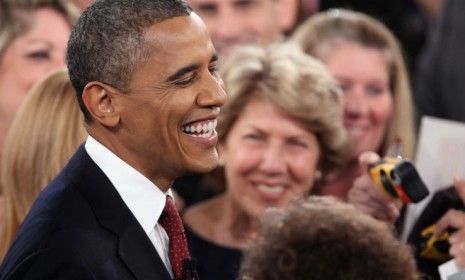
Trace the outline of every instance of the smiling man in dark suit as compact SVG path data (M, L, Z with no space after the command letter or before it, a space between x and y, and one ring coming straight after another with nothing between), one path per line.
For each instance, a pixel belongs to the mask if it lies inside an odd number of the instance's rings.
M0 279L194 279L189 263L189 259L179 215L173 211L170 186L177 177L192 172L205 172L214 168L218 160L217 149L216 118L226 98L221 79L216 71L217 57L204 23L182 0L98 0L82 15L71 34L67 56L70 77L86 120L85 124L89 137L58 176L44 190L33 205L1 267Z

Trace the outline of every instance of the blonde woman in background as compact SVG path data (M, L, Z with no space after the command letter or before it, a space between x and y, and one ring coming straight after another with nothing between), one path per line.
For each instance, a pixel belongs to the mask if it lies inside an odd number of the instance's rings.
M30 88L40 79L52 71L65 66L65 51L71 28L79 16L79 10L71 0L0 0L0 159L4 139L15 115Z
M60 171L81 142L85 141L86 133L83 126L83 117L78 105L74 91L68 77L66 70L60 70L47 77L32 88L16 116L6 139L4 152L0 167L0 181L4 196L3 217L1 221L0 244L0 256L3 257L11 243L18 228L38 194Z
M363 153L369 151L375 152L382 156L386 154L388 149L399 137L402 144L401 156L412 159L414 152L415 137L410 86L404 61L398 41L388 29L379 21L364 14L347 10L332 10L316 14L300 26L293 35L291 40L297 42L305 52L318 58L326 64L329 70L337 80L344 93L344 124L355 147L349 164L333 173L317 190L318 194L335 196L345 200L349 197L361 210L380 219L390 221L396 220L399 214L399 204L392 202L386 203L374 189L370 179L359 161L359 156ZM374 161L378 157L366 156L367 163Z

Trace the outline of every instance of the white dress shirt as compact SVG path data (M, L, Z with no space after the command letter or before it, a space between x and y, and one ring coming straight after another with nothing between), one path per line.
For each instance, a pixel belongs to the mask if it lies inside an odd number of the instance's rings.
M170 188L165 194L153 183L139 172L121 159L107 148L90 136L88 136L85 146L86 151L92 159L108 178L122 198L125 203L137 220L151 241L172 277L173 275L168 253L169 251L169 239L167 233L158 222L158 220L163 210L166 200L166 195L173 197Z

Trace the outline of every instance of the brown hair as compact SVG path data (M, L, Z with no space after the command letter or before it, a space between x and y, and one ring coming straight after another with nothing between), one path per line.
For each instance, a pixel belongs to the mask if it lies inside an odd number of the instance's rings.
M410 87L405 62L403 58L399 43L392 33L381 22L367 15L357 12L341 9L325 11L314 15L308 19L295 31L290 40L297 42L305 52L318 58L324 61L327 55L329 55L333 46L339 41L348 41L357 43L372 48L379 49L384 55L389 67L390 85L393 96L394 104L394 111L393 116L388 127L384 142L378 151L381 154L385 154L390 144L394 142L397 137L401 138L403 145L403 150L402 155L408 158L412 158L414 154L415 143L413 113Z
M272 209L264 214L259 237L247 251L244 257L239 280L267 280L271 279L290 280L315 280L320 279L343 280L357 280L361 279L370 280L409 280L420 279L415 264L410 248L406 245L401 243L384 224L360 212L351 205L338 201L331 197L323 197L311 196L292 205L286 209Z
M0 234L0 257L3 257L14 237L18 227L23 220L36 197L43 187L51 181L63 167L77 147L85 138L86 134L83 124L83 117L79 109L73 88L69 80L66 70L63 69L46 77L31 89L15 118L7 136L0 166L0 184L2 188L5 201L4 210L5 226Z

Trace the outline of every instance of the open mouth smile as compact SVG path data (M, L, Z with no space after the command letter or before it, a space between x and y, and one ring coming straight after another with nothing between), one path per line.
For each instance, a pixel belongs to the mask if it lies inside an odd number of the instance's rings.
M182 126L182 131L187 134L196 137L207 138L212 136L216 132L215 130L217 126L217 120L215 119L213 120L209 120L197 122Z

